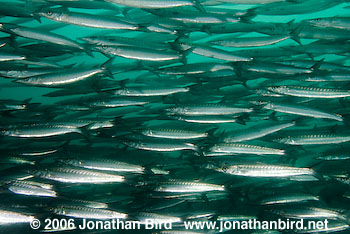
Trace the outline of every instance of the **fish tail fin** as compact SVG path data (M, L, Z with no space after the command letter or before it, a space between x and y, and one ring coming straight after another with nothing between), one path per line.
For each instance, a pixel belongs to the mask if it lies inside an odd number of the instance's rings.
M241 21L246 22L250 22L252 18L253 19L257 15L256 10L259 7L254 7L249 9L248 9L246 13L241 16L240 17Z
M111 58L106 61L106 62L101 65L101 69L102 68L104 72L103 73L108 76L108 77L113 78L113 75L110 69L110 68L112 65L115 57L111 57Z
M305 24L301 23L291 31L289 35L291 39L298 43L299 45L303 45L302 44L300 40L300 36L299 38L300 33L304 26L304 25ZM289 24L294 22L294 20L293 20L288 23L289 26Z
M204 8L201 3L197 0L193 0L194 7L200 11L201 12L206 12Z
M256 14L254 8L252 9L248 9L246 13L242 15L239 16L239 20L242 22L247 23L252 23L252 21L251 20L256 17Z
M91 47L90 49L87 45L83 45L83 49L86 54L93 58L94 58L94 56L92 52Z
M208 135L209 136L215 136L215 133L218 129L218 127L214 127L212 128L206 132Z
M247 120L246 116L249 114L245 114L243 115L242 115L236 118L236 122L239 124L244 125L246 125L246 118Z
M93 142L91 140L91 130L90 132L92 125L93 127L94 123L90 123L88 124L78 128L80 132L80 133L87 142L88 144L92 144Z
M315 63L311 68L313 71L318 70L322 64L324 62L325 58L323 58L320 60L315 62Z

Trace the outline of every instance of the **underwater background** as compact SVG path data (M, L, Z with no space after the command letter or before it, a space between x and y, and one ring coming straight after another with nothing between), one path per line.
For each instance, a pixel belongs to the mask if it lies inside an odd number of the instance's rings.
M348 2L325 0L245 0L169 0L25 0L0 2L0 110L1 116L0 157L0 233L35 233L46 232L79 233L274 233L349 233L350 166L349 96L350 66L349 61L350 19ZM328 221L328 228L318 229L312 228L285 230L270 228L263 230L248 229L238 230L210 228L185 230L184 221L210 221L225 222L255 220L279 220ZM80 230L77 226L85 220L107 220L144 221L148 219L163 223L172 223L172 228L129 230ZM46 219L66 220L74 219L76 226L52 227L45 231ZM41 221L41 227L32 229L33 219Z

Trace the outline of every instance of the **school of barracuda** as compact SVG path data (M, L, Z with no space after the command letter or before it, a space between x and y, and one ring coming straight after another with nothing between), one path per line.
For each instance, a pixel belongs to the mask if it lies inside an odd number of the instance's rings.
M77 224L83 220L103 220L118 219L144 222L147 218L159 222L172 222L172 230L120 230L116 232L173 234L206 233L219 233L218 229L186 230L183 221L291 220L328 220L328 227L323 229L263 230L220 230L226 233L350 233L350 130L349 125L350 97L350 5L348 0L18 0L1 2L0 11L0 98L1 180L0 233L80 232L76 226L34 230L28 224L33 220L73 218ZM90 233L105 233L111 230L94 230Z

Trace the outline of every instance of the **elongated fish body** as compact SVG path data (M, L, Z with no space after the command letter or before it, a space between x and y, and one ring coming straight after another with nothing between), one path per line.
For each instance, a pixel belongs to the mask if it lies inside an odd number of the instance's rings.
M317 160L331 161L346 160L350 160L350 155L344 154L345 155L341 154L336 154L334 155L325 155L316 157Z
M208 25L215 25L230 22L239 22L239 18L237 17L230 17L232 16L225 17L219 14L215 14L204 12L196 12L192 11L194 12L181 12L181 14L179 14L172 16L172 14L169 18L183 23L188 24L195 26L202 26L203 24Z
M54 9L48 9L50 10L40 12L37 14L44 17L58 22L62 22L75 25L95 28L110 29L115 29L134 30L138 29L138 27L118 19L117 17L111 18L113 17L107 17L88 14L83 13L71 12L60 10Z
M311 117L316 118L332 119L335 120L339 121L343 121L343 117L337 114L332 114L321 111L316 109L303 106L294 105L277 103L271 103L271 102L266 104L263 108L265 109L272 110L283 113L298 115Z
M319 199L318 197L308 194L295 194L291 193L291 194L278 195L270 196L266 198L263 199L260 204L265 205L276 205L281 204L298 203L310 201L318 201Z
M343 215L338 212L333 210L315 207L296 207L292 208L287 208L279 210L276 210L276 213L285 217L307 219L327 218L330 219L340 219L344 220L345 218Z
M97 170L107 171L124 172L144 173L144 168L141 166L131 164L123 162L111 160L97 160L99 159L93 160L83 160L73 159L69 159L64 161L66 163L74 166Z
M160 50L164 50L169 49L172 47L170 45L163 41L157 42L151 42L145 41L142 39L135 39L131 40L127 37L111 36L98 37L90 36L92 37L88 37L80 38L84 41L92 45L96 45L101 46L105 45L108 46L116 46L114 47L123 46L129 46L142 47L155 49ZM168 40L166 37L164 40Z
M4 157L0 159L0 163L17 164L26 164L35 165L35 162L33 161L31 161L23 157L9 156L8 157Z
M182 219L178 217L172 216L164 215L153 213L143 212L139 212L137 215L137 219L142 223L140 224L145 224L145 222L151 220L156 223L178 223L182 221Z
M151 88L127 88L119 90L118 89L115 93L116 95L125 96L141 97L156 96L164 96L173 94L178 93L185 93L189 91L189 88L180 88L182 87L176 88L159 88L155 87L153 88L149 87Z
M312 135L291 136L277 140L280 143L288 144L293 145L306 145L333 144L337 144L346 142L350 141L350 136L335 135L315 134L313 135Z
M41 187L31 183L27 183L26 181L18 181L14 183L7 189L16 194L20 194L30 196L49 197L57 197L56 192L50 189Z
M305 175L313 175L314 173L313 169L307 168L301 168L284 166L266 165L247 165L241 164L243 165L233 165L223 169L217 169L217 171L222 172L233 175L251 177L287 177Z
M30 77L33 76L41 75L49 73L56 70L48 69L30 69L26 68L25 70L14 69L8 70L0 71L0 75L1 75L8 78L13 78L13 79L17 78L17 79Z
M208 105L188 106L181 106L168 109L167 111L169 115L181 115L192 116L211 115L233 115L239 113L247 113L252 112L252 109L248 108L233 107L215 104L206 104Z
M9 224L24 223L28 223L32 221L35 217L33 216L26 215L16 212L5 210L0 210L0 224Z
M313 82L349 82L350 80L350 75L348 73L344 74L340 74L334 73L336 74L332 74L324 76L318 76L308 77L304 80L306 81Z
M167 182L161 183L156 187L155 191L159 192L180 193L191 193L195 192L202 193L200 192L219 191L224 191L225 189L223 185L218 185L205 183L195 182L188 182L182 181L172 180Z
M3 52L0 52L0 62L3 62L17 60L22 60L26 59L26 57L21 55L12 54Z
M79 183L96 184L105 183L122 182L126 179L123 176L112 174L103 173L89 170L76 169L70 168L54 168L52 169L39 171L36 175L42 178L61 182L64 183Z
M135 106L141 106L146 104L150 102L138 100L121 99L117 98L110 98L112 99L102 100L98 100L87 103L85 104L88 106L95 108L114 108L118 107Z
M254 13L264 15L285 15L304 14L321 11L341 3L337 2L325 0L310 0L308 1L302 1L292 2L288 1L280 2L274 2L269 4L263 5L253 10ZM317 6L316 8L314 7Z
M344 90L330 89L316 88L300 86L278 86L276 87L268 87L267 90L275 92L281 94L300 97L319 98L338 98L349 97L350 95L350 91Z
M79 119L77 120L58 121L53 122L56 124L60 126L65 126L74 128L81 128L86 126L88 129L95 130L101 128L107 128L112 127L114 126L113 122L109 120L105 120L87 119Z
M2 135L21 138L40 138L58 136L73 133L77 133L81 134L82 133L80 129L79 128L49 124L28 124L30 125L16 126L10 126L9 128L1 130L1 135Z
M285 154L284 150L277 149L264 147L260 146L244 144L236 144L220 143L222 144L217 144L213 146L209 149L208 153L217 153L222 155L229 154L247 154L266 155L283 155Z
M30 77L19 79L16 82L30 85L48 87L58 87L75 83L79 81L81 81L91 77L97 74L104 72L104 69L100 68L95 68L97 69L78 69L70 70L62 72L58 72L46 74Z
M99 209L101 209L108 208L108 204L100 202L86 200L74 199L64 199L61 201L59 201L59 204L65 206L82 206L90 208Z
M279 42L283 41L291 37L289 36L269 36L265 37L258 37L238 38L226 40L222 40L212 41L209 43L216 45L227 47L258 47L275 44Z
M204 138L208 136L208 133L204 133L193 131L187 130L167 129L152 128L142 131L142 134L148 136L157 138L176 139L191 139Z
M290 75L303 74L308 74L312 72L312 69L308 68L295 67L295 66L281 64L268 62L256 62L252 61L251 63L244 64L242 68L247 70L248 71L261 73L276 74ZM278 57L282 56L284 55L280 55ZM264 55L267 56L269 55Z
M252 59L253 58L241 55L235 55L235 53L234 52L230 52L223 50L211 47L200 46L192 45L195 46L191 49L192 53L193 53L207 57L223 60L232 62L243 61L251 61Z
M213 72L223 70L229 70L233 71L234 69L232 65L226 64L222 64L216 63L218 64L212 63L192 63L194 64L181 65L171 66L158 69L158 72L162 74L175 75L184 75L188 74L189 75L202 74L208 72Z
M76 42L64 36L57 34L45 31L43 31L26 27L14 25L6 24L0 24L0 30L26 38L36 40L48 42L53 44L57 44L74 48L81 50L86 50L83 46Z
M323 17L325 18L321 18L306 20L305 22L317 27L326 27L344 29L349 30L350 28L350 17Z
M75 206L62 206L53 209L53 212L58 215L62 215L64 216L76 218L91 219L103 220L112 219L126 219L128 215L127 214L105 209L99 209L83 207Z
M167 8L171 8L183 6L192 6L194 5L193 1L185 0L107 0L105 1L109 2L130 7L140 8L151 9Z
M161 143L163 142L144 142L146 141L138 142L134 142L128 141L130 142L124 142L125 145L135 148L139 149L152 151L167 152L177 151L184 150L192 150L197 151L198 149L199 148L195 145L190 143L183 143L179 142L179 143L174 142L174 143L167 142Z
M168 51L163 51L155 50L147 48L137 47L122 46L114 47L103 46L101 47L94 47L98 50L105 54L110 55L114 55L130 59L138 60L153 61L163 61L178 60L180 59L180 55L174 52Z
M168 117L175 119L191 123L211 124L233 123L237 121L236 119L230 116L221 115L213 115L195 116L177 115L171 115Z
M255 126L249 129L247 129L238 134L236 134L233 136L229 136L224 139L224 142L228 143L231 142L237 142L246 141L259 138L273 133L277 132L281 130L296 125L293 123L286 123L284 124L280 124L272 126L262 127L264 128L258 128Z

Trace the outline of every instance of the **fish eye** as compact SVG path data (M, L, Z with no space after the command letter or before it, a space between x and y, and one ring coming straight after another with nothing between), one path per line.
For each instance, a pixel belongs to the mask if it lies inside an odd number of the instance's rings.
M47 13L50 17L53 13L52 11L48 11Z
M105 49L109 48L105 45L102 45L103 50L104 49Z

